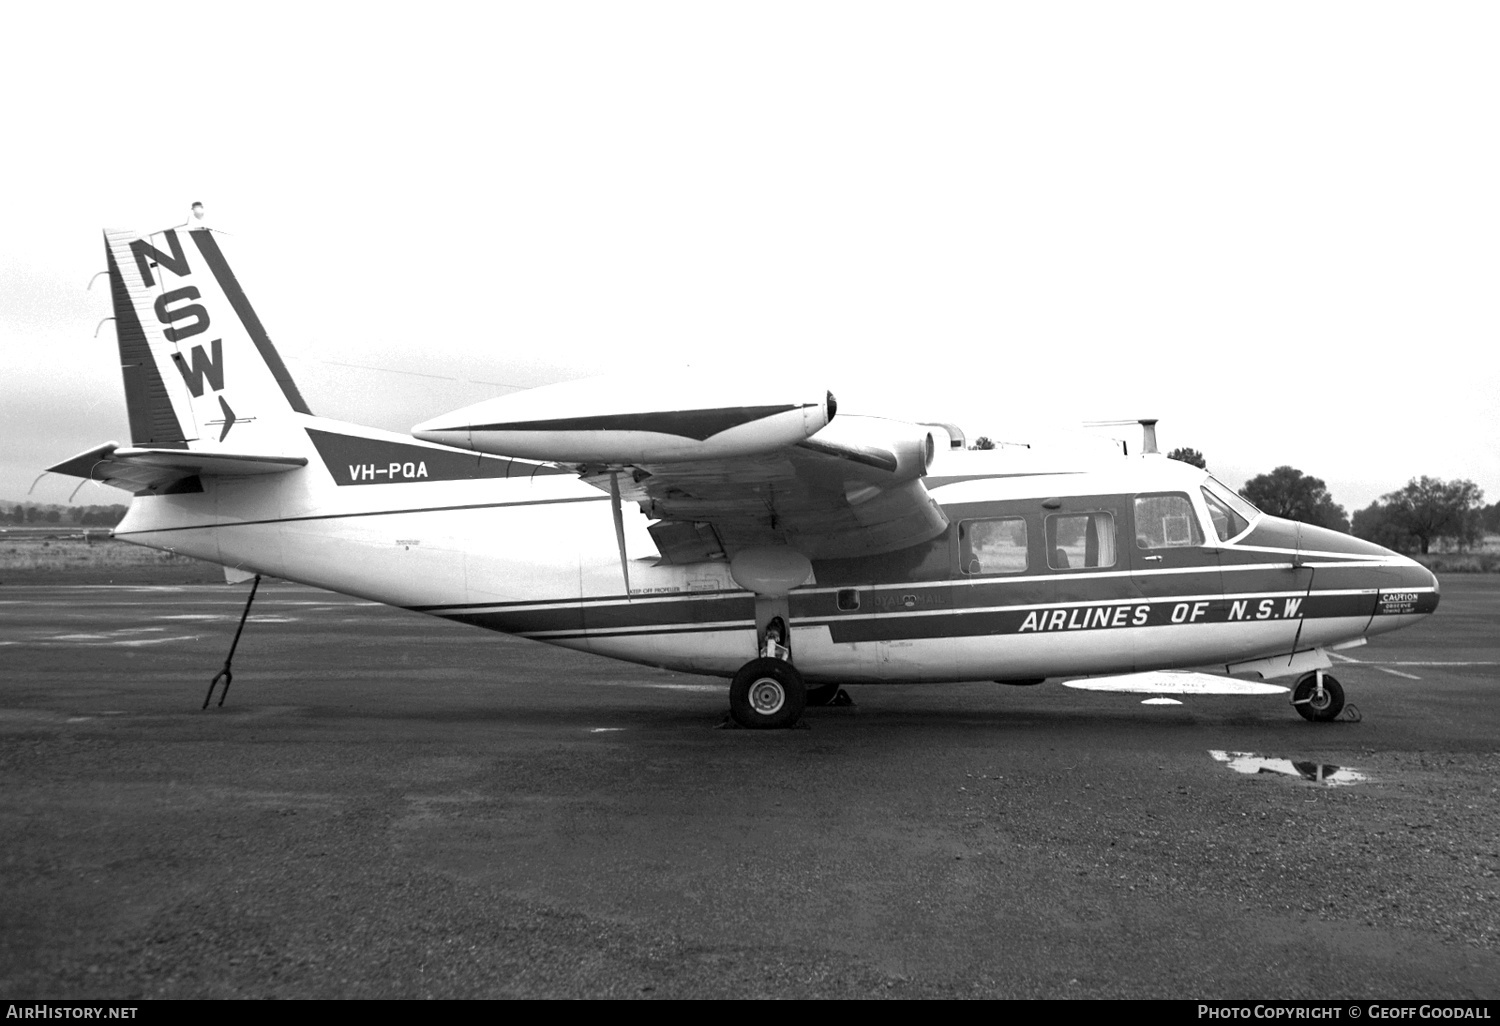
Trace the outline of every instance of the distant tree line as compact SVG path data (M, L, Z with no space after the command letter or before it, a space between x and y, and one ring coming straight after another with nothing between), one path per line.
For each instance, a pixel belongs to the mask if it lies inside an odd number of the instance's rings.
M17 503L8 508L0 504L0 524L31 525L65 524L83 526L116 526L125 515L127 507L123 504L78 506L41 505Z
M1500 503L1483 505L1483 491L1469 479L1448 480L1424 476L1411 479L1403 488L1386 494L1366 508L1348 517L1343 507L1334 502L1324 482L1288 465L1247 480L1240 493L1263 511L1281 517L1352 534L1398 551L1429 553L1434 543L1447 542L1462 550L1482 542L1486 532L1500 533ZM1206 470L1203 453L1186 447L1173 450L1168 456Z
M1485 531L1500 518L1500 504L1483 505L1483 491L1467 479L1448 481L1424 476L1410 480L1404 488L1387 494L1354 516L1353 531L1356 535L1397 550L1428 552L1435 541L1448 540L1461 550L1482 542Z

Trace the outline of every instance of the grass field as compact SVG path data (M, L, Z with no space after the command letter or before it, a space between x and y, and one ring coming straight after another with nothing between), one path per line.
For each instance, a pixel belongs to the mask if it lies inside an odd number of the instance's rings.
M215 564L109 539L107 530L48 525L44 528L29 527L11 528L0 534L0 585L65 583L88 584L166 584L219 583L224 580L222 569Z
M1436 573L1491 573L1500 572L1500 535L1486 535L1480 547L1466 551L1438 552L1414 556L1417 560Z

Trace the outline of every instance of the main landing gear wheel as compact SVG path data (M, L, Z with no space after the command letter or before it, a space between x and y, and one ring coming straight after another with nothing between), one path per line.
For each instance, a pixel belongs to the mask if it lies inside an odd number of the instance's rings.
M763 657L752 660L741 668L731 682L730 693L731 716L742 727L753 729L775 729L791 727L799 720L806 703L806 691L801 674L788 662L776 658Z
M1345 708L1345 698L1342 686L1334 677L1326 673L1322 674L1323 690L1321 695L1317 693L1317 673L1308 673L1299 679L1293 692L1293 704L1299 714L1309 721L1326 722L1335 720Z

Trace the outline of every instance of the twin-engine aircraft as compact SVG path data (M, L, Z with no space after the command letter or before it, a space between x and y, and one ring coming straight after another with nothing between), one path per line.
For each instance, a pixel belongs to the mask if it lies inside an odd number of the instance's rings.
M968 451L958 429L840 413L830 392L777 382L592 379L518 392L432 419L405 435L315 417L303 399L209 229L105 233L132 445L104 444L49 469L123 487L136 495L116 538L574 649L680 671L728 677L732 718L746 728L789 728L810 705L831 702L842 684L989 680L1022 686L1057 677L1089 677L1074 686L1163 696L1290 690L1229 676L1296 677L1291 703L1307 720L1333 720L1345 705L1327 653L1418 621L1438 605L1437 579L1414 561L1358 538L1268 516L1201 470L1156 454L1149 426L1144 453L1062 463L1023 449ZM1212 665L1226 676L1181 670Z

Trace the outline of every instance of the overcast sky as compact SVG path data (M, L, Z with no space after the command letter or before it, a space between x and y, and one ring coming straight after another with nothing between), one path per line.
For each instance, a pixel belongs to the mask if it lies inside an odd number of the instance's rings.
M21 499L42 467L107 439L129 442L112 328L106 287L84 288L103 265L102 227L168 227L202 200L246 288L315 413L397 429L519 386L629 369L781 363L820 375L847 411L959 423L972 435L1037 442L1087 420L1157 416L1163 448L1195 446L1230 485L1285 463L1321 478L1350 513L1419 474L1469 478L1500 500L1500 5L1489 3L761 3L29 4L8 9L0 53L5 164L0 231L0 500ZM62 502L78 482L50 476L31 497ZM76 502L121 502L124 493L89 485Z

